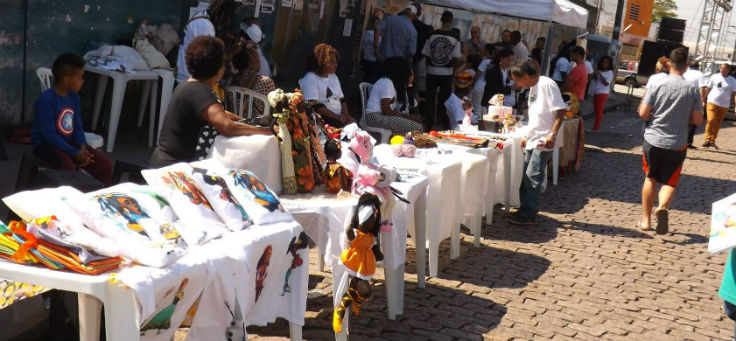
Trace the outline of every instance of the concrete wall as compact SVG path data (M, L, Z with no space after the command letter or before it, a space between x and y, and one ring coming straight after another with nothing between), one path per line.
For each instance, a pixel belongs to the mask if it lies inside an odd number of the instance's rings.
M44 66L50 67L57 55L66 52L73 52L81 55L101 43L116 43L126 41L128 45L135 30L143 19L148 19L151 24L169 23L178 29L185 23L189 8L197 1L183 0L126 0L122 1L104 0L0 0L0 44L0 129L28 124L32 119L32 107L40 92L39 82L35 75L36 68ZM28 6L27 40L25 45L27 49L27 59L24 69L23 64L23 46L24 16L23 7L26 1ZM22 99L25 92L25 112L22 111ZM24 76L26 84L25 89L21 88Z

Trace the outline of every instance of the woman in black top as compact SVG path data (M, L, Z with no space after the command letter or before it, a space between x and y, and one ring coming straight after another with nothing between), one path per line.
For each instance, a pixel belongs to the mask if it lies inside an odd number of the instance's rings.
M186 66L192 77L185 82L180 84L174 91L165 117L158 144L151 157L150 165L157 168L180 162L195 161L195 151L199 132L206 124L210 124L221 134L225 136L234 136L259 134L268 135L273 133L267 128L260 128L239 122L240 118L232 113L226 111L213 91L213 87L222 78L225 68L225 50L224 43L218 38L207 36L199 36L192 41L187 48L185 56Z
M513 51L509 49L503 49L496 54L493 63L493 67L487 70L485 75L486 79L486 83L482 100L482 103L487 105L488 101L495 95L500 93L506 95L512 94L510 85L511 81L511 77L507 74L506 81L504 81L503 73L507 72L513 61L514 55Z

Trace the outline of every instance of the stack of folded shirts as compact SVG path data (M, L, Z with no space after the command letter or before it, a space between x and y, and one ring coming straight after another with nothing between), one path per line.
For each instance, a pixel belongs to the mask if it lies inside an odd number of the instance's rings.
M11 221L8 226L0 224L0 256L21 264L31 264L40 263L51 269L56 270L65 268L80 273L94 275L118 268L123 261L120 257L108 257L96 255L81 247L58 240L52 242L38 238L33 234L27 231L27 227L23 222ZM54 216L33 220L30 225L49 225L59 223Z

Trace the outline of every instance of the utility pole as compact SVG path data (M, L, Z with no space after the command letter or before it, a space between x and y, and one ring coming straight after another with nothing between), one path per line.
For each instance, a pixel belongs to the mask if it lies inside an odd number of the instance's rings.
M613 68L614 76L614 80L618 69L617 65L619 61L619 38L621 30L621 25L623 13L624 4L625 0L618 0L617 5L616 12L614 20L614 25L612 35L611 44L609 47L609 56L611 56L614 62Z

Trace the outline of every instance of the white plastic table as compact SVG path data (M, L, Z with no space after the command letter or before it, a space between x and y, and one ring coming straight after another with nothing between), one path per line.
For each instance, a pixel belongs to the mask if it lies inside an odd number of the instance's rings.
M420 157L413 158L395 157L388 144L374 146L374 155L378 160L380 164L389 166L402 170L409 170L416 171L427 176L428 183L426 194L425 225L426 237L424 241L417 236L416 245L427 243L429 248L429 275L436 278L438 270L439 245L442 240L451 237L451 259L459 257L459 223L456 224L461 201L460 195L462 171L462 161L456 158L449 158L435 157L424 159ZM425 258L418 246L417 263L422 264ZM409 230L410 234L414 235L418 231ZM423 224L415 224L419 226Z
M169 99L173 90L173 71L169 70L138 71L132 72L124 72L111 71L97 66L85 65L85 70L94 73L98 74L98 79L93 114L92 129L96 129L99 118L102 102L107 84L108 77L113 79L113 87L107 141L106 152L112 152L115 140L125 92L128 81L135 80L140 80L151 81L151 85L146 85L146 89L150 86L151 91L149 137L149 146L152 145L154 128L156 116L156 109L158 94L158 81L159 77L163 77L163 84L160 105L162 113L165 113L168 106Z

